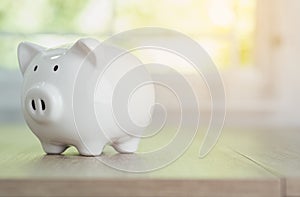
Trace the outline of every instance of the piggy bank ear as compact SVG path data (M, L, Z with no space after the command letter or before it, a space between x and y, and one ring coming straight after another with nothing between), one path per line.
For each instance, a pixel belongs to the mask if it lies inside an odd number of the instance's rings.
M87 58L93 65L96 65L97 61L97 57L93 50L99 45L99 41L96 40L91 38L84 38L79 40L71 47L72 48L68 51L71 53L75 53L74 54L82 56L83 58Z
M27 42L23 42L19 44L17 52L18 54L18 58L20 69L22 73L23 75L32 60L37 54L44 50L44 47L42 47L38 45L31 43Z

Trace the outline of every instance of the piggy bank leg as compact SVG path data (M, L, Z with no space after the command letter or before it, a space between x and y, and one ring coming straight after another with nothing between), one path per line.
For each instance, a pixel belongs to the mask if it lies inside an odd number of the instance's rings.
M76 146L77 149L80 154L80 155L87 156L97 156L101 155L102 152L105 145L105 143L91 143L87 144L80 144Z
M66 150L69 146L65 145L55 145L50 143L46 143L42 142L42 146L44 151L48 154L60 154Z
M114 149L120 153L133 153L137 151L139 142L140 140L140 138L132 137L131 138L125 141L119 142L114 143L113 145Z

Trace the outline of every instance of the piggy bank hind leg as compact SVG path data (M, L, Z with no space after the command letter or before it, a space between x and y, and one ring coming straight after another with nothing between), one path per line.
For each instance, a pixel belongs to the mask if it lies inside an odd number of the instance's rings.
M140 140L140 138L132 137L131 137L127 140L123 140L118 142L118 141L113 143L112 145L116 151L118 151L120 153L133 153L137 151Z
M59 145L48 143L42 142L42 146L44 151L48 154L60 154L64 152L69 146L67 145Z

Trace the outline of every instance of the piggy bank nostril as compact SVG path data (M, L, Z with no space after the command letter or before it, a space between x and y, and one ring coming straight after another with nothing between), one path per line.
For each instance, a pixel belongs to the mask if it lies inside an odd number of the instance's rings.
M31 101L31 105L34 111L35 109L36 111L35 101L33 100Z
M44 100L41 99L40 102L41 100L41 105L43 112L46 108L46 106Z
M22 101L22 109L24 113L25 111L26 116L30 117L31 121L33 121L36 123L49 123L57 121L61 115L62 109L62 102L60 93L55 87L50 84L44 83L36 83L38 84L32 86L27 92L25 92L24 98Z

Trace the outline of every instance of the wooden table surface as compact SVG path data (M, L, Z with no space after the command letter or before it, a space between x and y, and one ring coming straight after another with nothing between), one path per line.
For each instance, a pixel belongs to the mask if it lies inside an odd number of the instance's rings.
M105 165L96 157L81 157L73 147L60 156L44 155L38 140L33 135L25 125L1 125L0 130L0 196L126 196L291 196L300 196L300 132L295 129L225 129L215 149L203 159L198 158L199 147L203 138L203 132L199 131L192 144L182 157L164 168L146 173L131 173L115 170ZM100 159L109 159L125 165L134 165L142 161L147 165L147 160L143 161L144 157L133 154L116 154L112 148L107 147ZM162 144L169 139L170 135L163 135L151 141L141 141L140 150L150 150L154 145Z

